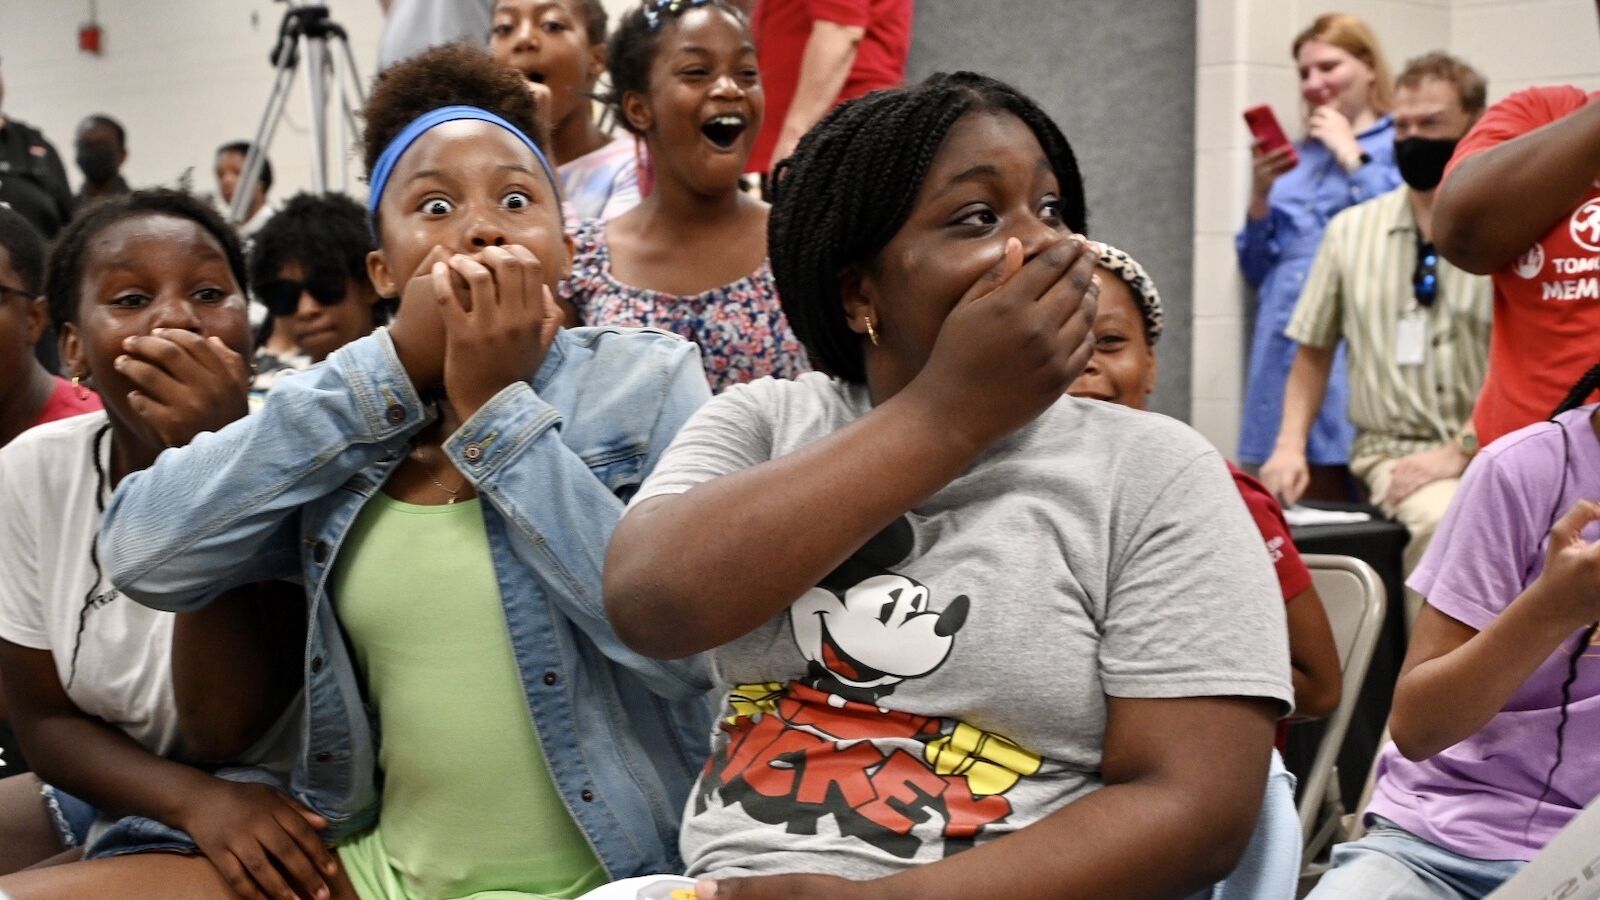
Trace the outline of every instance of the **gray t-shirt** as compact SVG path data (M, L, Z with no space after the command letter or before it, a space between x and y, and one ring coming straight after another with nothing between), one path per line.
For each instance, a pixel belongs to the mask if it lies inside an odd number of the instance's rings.
M1195 432L1170 418L1066 397L1033 423L990 448L970 469L891 526L774 620L710 653L726 710L712 736L712 755L686 807L681 846L690 876L826 872L856 879L886 875L1019 830L1098 787L1108 697L1153 698L1231 695L1275 699L1286 714L1292 701L1284 606L1263 544L1218 453ZM685 426L633 502L685 491L700 483L795 451L869 412L866 390L810 373L794 381L762 380L734 387L713 399Z

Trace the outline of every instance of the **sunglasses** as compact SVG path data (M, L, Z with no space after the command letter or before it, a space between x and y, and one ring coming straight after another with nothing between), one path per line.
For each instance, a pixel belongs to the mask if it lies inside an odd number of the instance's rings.
M1437 298L1438 290L1438 268L1439 258L1437 250L1432 243L1422 241L1419 237L1417 249L1417 264L1413 276L1414 297L1423 308L1430 308Z
M346 279L334 278L300 281L279 278L261 284L256 293L257 299L267 307L272 316L279 317L293 315L297 311L302 293L309 293L316 302L324 307L336 305L344 300L347 294Z

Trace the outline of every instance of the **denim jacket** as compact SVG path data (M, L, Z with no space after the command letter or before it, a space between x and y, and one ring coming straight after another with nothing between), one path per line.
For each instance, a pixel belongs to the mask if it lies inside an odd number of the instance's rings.
M604 615L600 580L606 547L627 502L680 427L709 396L695 346L661 331L581 327L560 332L533 381L506 387L448 438L443 449L480 493L496 577L532 720L557 790L611 878L678 870L678 824L686 796L706 756L710 726L709 675L701 658L662 662L633 653L615 636ZM337 842L375 825L379 805L378 722L367 704L329 593L330 576L345 538L363 507L405 457L413 436L433 418L401 366L386 330L340 348L326 363L276 384L261 412L162 454L151 468L127 477L114 495L99 538L100 555L115 586L145 605L178 612L197 609L231 586L269 579L303 580L308 604L304 734L288 787L293 795L331 822L327 839ZM186 836L147 820L126 821L90 855L186 846ZM472 748L462 747L461 765L472 765Z

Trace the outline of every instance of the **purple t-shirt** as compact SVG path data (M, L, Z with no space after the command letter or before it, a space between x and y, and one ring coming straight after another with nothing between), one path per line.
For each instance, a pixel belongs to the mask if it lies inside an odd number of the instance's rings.
M1381 753L1374 796L1368 810L1419 836L1462 855L1484 860L1530 859L1600 791L1600 647L1592 646L1580 661L1571 696L1562 763L1543 802L1537 802L1554 758L1562 685L1577 632L1548 658L1486 725L1470 737L1421 763L1408 761L1390 744ZM1555 520L1580 499L1600 500L1600 444L1590 423L1595 405L1566 412L1554 423L1531 424L1494 442L1472 462L1425 556L1408 583L1438 610L1478 631L1483 629L1538 577L1544 564L1548 533ZM1600 539L1600 526L1592 525L1583 532L1586 540Z

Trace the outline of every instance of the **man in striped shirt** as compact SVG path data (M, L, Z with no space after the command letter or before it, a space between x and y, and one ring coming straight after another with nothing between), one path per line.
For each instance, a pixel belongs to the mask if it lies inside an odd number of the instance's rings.
M1305 450L1308 432L1324 395L1338 342L1348 342L1349 415L1358 432L1351 451L1351 471L1368 486L1373 502L1409 529L1411 540L1404 555L1407 575L1421 558L1477 445L1471 415L1486 370L1492 308L1490 280L1464 272L1440 257L1430 241L1434 193L1455 145L1485 108L1486 90L1482 76L1446 53L1431 53L1412 61L1397 81L1394 108L1396 158L1406 185L1347 210L1332 218L1285 334L1301 344L1290 372L1276 448L1261 470L1261 480L1288 504L1300 499L1309 476ZM1415 616L1420 599L1407 590L1408 623Z

